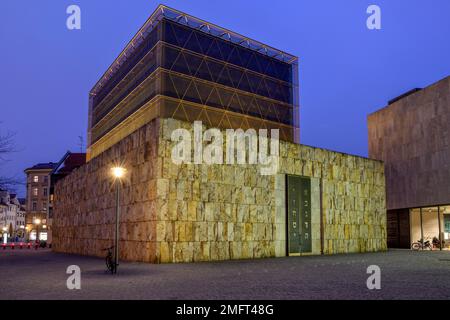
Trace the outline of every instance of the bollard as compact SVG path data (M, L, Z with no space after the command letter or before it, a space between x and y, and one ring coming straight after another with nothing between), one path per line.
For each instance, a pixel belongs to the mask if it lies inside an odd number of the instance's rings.
M2 245L4 251L6 249L6 245L4 243Z
M27 247L28 245L28 249L31 249L31 243L28 243Z
M12 244L10 245L12 250L16 249L15 248L15 244L14 243L10 243Z
M23 243L21 241L20 245L20 249L23 249Z
M35 246L35 250L38 250L38 245L36 244Z

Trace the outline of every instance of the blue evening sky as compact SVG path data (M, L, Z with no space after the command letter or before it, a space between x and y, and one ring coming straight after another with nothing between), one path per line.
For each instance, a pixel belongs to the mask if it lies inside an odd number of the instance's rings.
M363 156L367 156L367 114L385 106L388 100L416 87L427 86L450 74L450 0L292 0L288 1L248 0L167 0L164 4L232 30L298 56L300 60L301 143ZM66 150L79 151L78 136L86 136L88 103L88 92L160 2L147 0L70 0L41 0L37 1L1 0L0 7L0 132L15 131L18 152L10 155L8 164L0 166L0 175L16 175L23 178L23 169L38 162L58 161ZM72 4L80 5L82 13L82 30L69 31L66 27L66 8ZM382 30L369 31L366 26L366 9L371 4L380 5L382 12Z

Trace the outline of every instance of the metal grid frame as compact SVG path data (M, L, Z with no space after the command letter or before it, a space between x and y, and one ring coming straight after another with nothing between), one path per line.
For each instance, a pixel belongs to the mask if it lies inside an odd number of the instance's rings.
M297 65L298 61L298 57L287 53L262 43L216 25L205 21L164 5L159 5L156 9L111 65L98 82L94 86L90 93L91 95L95 95L105 84L116 73L123 63L131 57L136 49L144 40L158 23L161 19L166 18L199 30L212 35L231 42L289 64Z

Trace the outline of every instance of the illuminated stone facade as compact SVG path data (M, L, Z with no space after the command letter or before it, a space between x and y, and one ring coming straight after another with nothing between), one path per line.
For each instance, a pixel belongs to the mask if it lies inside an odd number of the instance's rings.
M103 256L102 249L112 245L114 233L114 190L109 170L113 164L122 161L129 171L124 183L121 201L120 248L121 259L152 262L182 262L287 256L286 197L286 174L311 178L312 251L302 254L325 254L378 251L386 249L386 220L383 163L372 160L282 141L280 146L279 169L276 175L262 176L258 165L216 165L174 164L171 158L171 150L175 144L170 139L172 130L179 128L192 129L192 124L172 119L156 119L125 138L58 183L56 187L53 244L54 251Z

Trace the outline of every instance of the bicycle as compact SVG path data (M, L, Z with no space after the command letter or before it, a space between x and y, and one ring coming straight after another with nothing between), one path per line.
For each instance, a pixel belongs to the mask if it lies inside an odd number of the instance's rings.
M112 249L115 247L113 246L108 248L103 249L103 251L108 251L107 255L105 259L106 267L107 267L107 271L111 272L111 274L117 273L116 272L116 267L117 267L113 258L113 254Z
M428 250L432 251L433 249L431 242L428 240L424 242L423 239L421 239L416 242L415 242L411 245L411 249L415 251L424 250Z

